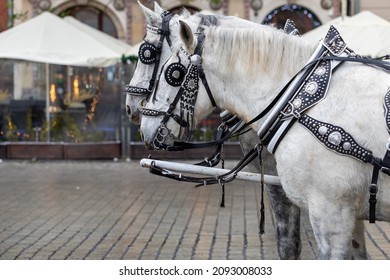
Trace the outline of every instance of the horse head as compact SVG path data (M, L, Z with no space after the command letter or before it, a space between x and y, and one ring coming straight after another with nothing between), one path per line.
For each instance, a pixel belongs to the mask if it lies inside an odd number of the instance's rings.
M248 28L258 27L259 24L235 17L229 16L222 16L206 15L198 13L190 15L188 11L184 11L178 15L171 15L169 12L165 11L155 2L154 12L147 8L140 3L139 4L145 16L147 24L147 28L144 40L139 50L139 60L133 76L129 84L126 89L126 111L131 122L135 124L139 124L140 120L139 108L145 103L145 101L151 93L158 79L162 66L167 59L171 56L176 43L180 43L179 32L179 20L185 20L194 31L200 26L219 26L229 28L237 27L240 28Z
M167 11L164 11L155 1L154 12L138 2L145 16L147 24L146 33L139 49L138 56L139 60L132 78L129 84L126 88L126 111L130 121L139 125L140 119L139 109L151 93L157 81L162 66L172 53L173 48L179 37L179 19L186 19L194 28L200 25L211 25L220 23L218 17L214 16L198 14L190 15L188 11L184 11L178 15L174 15ZM236 23L227 21L226 22L228 26L232 26ZM230 17L223 17L227 19Z
M139 60L132 78L129 84L126 88L126 111L130 121L135 124L139 124L140 118L138 110L139 104L150 95L156 81L161 65L171 54L172 41L171 34L176 34L175 27L179 28L177 22L173 18L177 17L165 11L155 2L155 12L149 9L138 2L145 16L147 23L147 30L142 44L139 49L138 56Z
M215 102L211 95L212 102L205 98L198 98L198 95L207 95L208 94L203 85L199 76L199 71L203 71L201 67L202 61L201 53L203 42L195 31L186 23L180 20L180 30L179 32L182 45L173 52L162 68L158 84L145 105L141 110L142 117L141 124L141 133L146 147L153 149L170 149L176 140L189 140L195 124L199 121L199 116L203 117L210 113L215 106ZM203 30L203 27L197 30Z

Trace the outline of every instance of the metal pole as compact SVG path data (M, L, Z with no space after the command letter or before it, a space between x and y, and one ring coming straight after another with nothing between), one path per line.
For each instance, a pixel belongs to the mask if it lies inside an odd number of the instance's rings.
M355 0L354 3L354 14L356 14L360 12L360 2L359 0Z
M47 63L45 64L46 68L46 113L47 131L47 142L50 142L50 90L49 71L49 64Z
M8 11L8 18L7 27L9 28L13 27L14 23L14 19L13 15L14 17L13 9L14 5L13 0L9 0L7 1Z
M163 161L143 158L145 159L141 159L140 164L142 167L149 168L153 164L159 167L168 169L174 172L180 172L194 174L207 175L212 176L216 176L224 174L230 170L226 169L222 169L213 167L207 167L189 164ZM248 181L253 181L257 182L261 181L261 175L257 173L244 172L240 171L242 172L238 172L236 179ZM264 183L268 184L277 185L281 185L279 177L270 175L264 175Z

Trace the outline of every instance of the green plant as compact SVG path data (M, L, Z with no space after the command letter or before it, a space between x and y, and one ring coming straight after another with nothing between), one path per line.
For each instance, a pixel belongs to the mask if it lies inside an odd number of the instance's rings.
M12 120L11 116L9 114L5 117L6 121L6 132L5 136L8 141L16 141L18 137L17 137L16 133L17 127L13 121Z

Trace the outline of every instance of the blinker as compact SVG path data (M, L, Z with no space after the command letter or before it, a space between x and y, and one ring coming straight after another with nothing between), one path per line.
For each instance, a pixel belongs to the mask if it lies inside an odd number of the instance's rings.
M147 42L145 42L141 44L138 55L141 62L147 65L152 64L156 62L156 58L157 50L156 46Z

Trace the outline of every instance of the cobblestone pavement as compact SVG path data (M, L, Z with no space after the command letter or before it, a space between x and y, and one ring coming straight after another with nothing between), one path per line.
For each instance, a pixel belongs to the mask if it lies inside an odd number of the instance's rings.
M107 161L4 161L0 163L0 259L117 259L184 259L277 259L276 243L272 216L267 201L266 214L265 235L258 235L259 207L259 184L240 181L234 181L226 186L226 208L219 208L221 192L219 186L214 186L195 188L193 184L174 181L149 174L147 170L140 167L138 161L120 161L115 162ZM367 247L371 259L390 259L390 223L378 222L366 226ZM318 255L312 231L306 215L303 215L301 223L303 244L302 259L316 259Z

